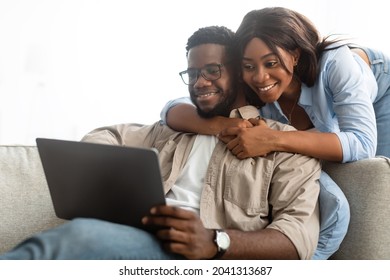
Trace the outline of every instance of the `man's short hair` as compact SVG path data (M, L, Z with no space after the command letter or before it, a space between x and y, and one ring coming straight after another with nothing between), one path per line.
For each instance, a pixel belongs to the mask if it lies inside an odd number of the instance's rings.
M234 53L233 48L235 37L234 39L235 33L226 27L222 26L210 26L208 27L204 27L199 29L192 34L189 38L187 42L186 50L188 56L188 51L192 48L204 44L217 44L222 45L226 47L227 57L232 58L234 57Z

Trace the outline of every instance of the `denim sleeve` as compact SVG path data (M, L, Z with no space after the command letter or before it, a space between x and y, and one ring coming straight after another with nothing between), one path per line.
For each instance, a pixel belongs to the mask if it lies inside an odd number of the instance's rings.
M165 125L167 124L166 119L168 111L175 106L179 104L188 104L193 105L193 103L191 101L190 97L186 96L188 97L182 97L172 100L168 101L160 113L160 123L164 124Z
M339 49L327 65L325 70L328 83L329 90L333 96L332 99L334 113L337 117L340 132L336 132L340 140L343 151L343 162L354 161L374 156L376 151L377 141L377 137L376 120L373 105L373 101L377 94L377 84L374 76L372 72L365 62L358 57L353 57L348 49Z

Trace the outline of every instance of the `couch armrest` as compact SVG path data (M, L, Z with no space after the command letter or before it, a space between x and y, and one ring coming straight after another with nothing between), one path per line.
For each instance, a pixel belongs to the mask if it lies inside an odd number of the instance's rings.
M326 162L323 163L323 170L328 173L343 191L349 202L351 214L351 218L349 228L347 234L338 251L332 257L332 259L358 259L362 260L379 259L390 259L390 237L389 233L390 227L390 158L378 157L376 158L363 160L355 162L342 164Z
M56 217L52 204L44 173L36 146L10 146L0 145L0 254L10 249L27 237L33 234L53 227L64 222Z

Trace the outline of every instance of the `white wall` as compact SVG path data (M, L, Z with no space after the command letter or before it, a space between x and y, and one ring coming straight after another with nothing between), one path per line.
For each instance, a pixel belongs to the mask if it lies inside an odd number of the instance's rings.
M188 37L199 27L211 25L225 25L235 31L246 12L267 6L284 6L298 10L309 17L324 35L331 33L342 33L354 36L365 44L380 48L390 54L390 42L388 38L388 13L382 0L360 1L321 0L251 1L206 0L188 1L151 0L147 1L113 0L0 0L0 144L34 144L36 136L79 140L84 134L96 127L123 122L151 123L159 119L160 108L170 99L188 94L186 87L180 80L178 72L186 68L185 45Z

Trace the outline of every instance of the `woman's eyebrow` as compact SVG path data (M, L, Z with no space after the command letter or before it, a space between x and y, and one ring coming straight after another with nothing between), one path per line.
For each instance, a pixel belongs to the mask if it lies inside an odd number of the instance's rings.
M261 56L260 59L265 59L271 56L276 56L276 54L274 53L268 53L268 54ZM244 57L243 56L242 60L246 60L249 61L253 60L252 58Z

